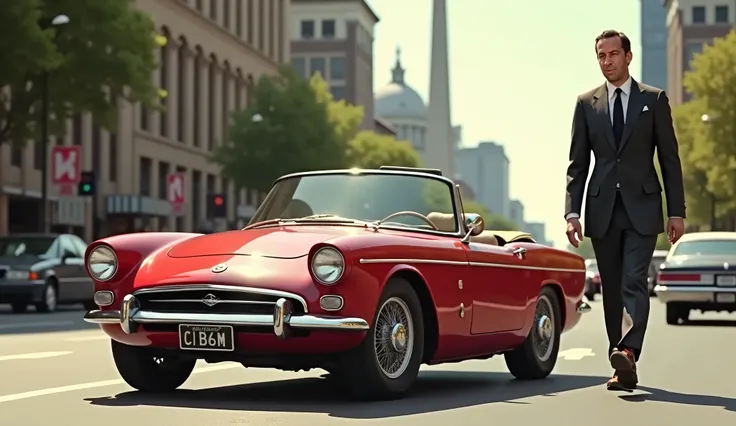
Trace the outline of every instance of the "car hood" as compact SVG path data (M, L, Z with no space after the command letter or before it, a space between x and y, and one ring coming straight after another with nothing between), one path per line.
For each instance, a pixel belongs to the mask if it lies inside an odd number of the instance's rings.
M671 257L668 261L664 263L663 271L674 270L680 271L693 270L705 270L736 271L736 256L701 256L677 256Z
M185 240L174 245L168 252L168 256L172 258L188 258L204 256L240 255L287 259L292 259L307 255L312 246L318 243L326 242L334 238L361 232L360 228L341 226L290 226L288 227L275 227L247 230L238 230L200 236Z

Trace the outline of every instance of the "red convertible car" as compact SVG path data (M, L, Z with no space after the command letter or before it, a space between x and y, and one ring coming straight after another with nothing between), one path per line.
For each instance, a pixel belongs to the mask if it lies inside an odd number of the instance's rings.
M287 175L278 180L245 229L205 235L185 233L139 233L114 236L91 243L86 253L86 266L96 285L95 300L100 309L85 313L85 321L99 325L112 340L112 355L120 375L131 387L148 392L173 391L188 379L198 359L212 362L235 361L246 367L263 367L294 371L321 368L331 373L350 395L360 398L385 399L401 397L412 387L421 364L436 364L503 355L511 373L519 379L541 379L549 375L555 366L562 332L572 328L591 307L582 300L586 278L584 260L575 254L536 244L528 233L485 230L482 216L463 212L459 188L437 170L386 168L379 170L324 171Z

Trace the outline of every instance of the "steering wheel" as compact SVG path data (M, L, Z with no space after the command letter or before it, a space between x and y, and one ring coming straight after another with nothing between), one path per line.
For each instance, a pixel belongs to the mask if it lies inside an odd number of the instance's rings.
M432 230L439 231L435 224L427 217L419 213L412 211L402 211L394 213L379 221L375 223L376 227L377 227L390 219L401 216L409 216L417 218L421 220L431 227Z

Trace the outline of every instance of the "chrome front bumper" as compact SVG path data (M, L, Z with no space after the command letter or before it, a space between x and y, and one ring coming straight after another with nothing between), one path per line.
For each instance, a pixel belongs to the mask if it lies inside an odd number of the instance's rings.
M197 313L171 313L140 310L134 296L130 294L124 297L120 310L95 310L87 312L84 316L84 320L89 323L100 324L119 324L124 332L128 334L135 333L139 324L179 324L184 323L260 327L266 327L273 328L274 334L280 338L287 338L289 328L300 329L336 331L367 331L370 327L366 320L359 318L346 318L310 315L303 315L293 316L291 302L284 298L278 299L275 305L273 315L253 314L219 314Z
M586 302L582 301L577 304L577 308L576 309L579 314L587 313L591 311L592 307Z
M654 291L659 300L664 303L678 302L707 303L718 302L716 299L716 294L736 294L736 287L698 286L677 286L655 285Z

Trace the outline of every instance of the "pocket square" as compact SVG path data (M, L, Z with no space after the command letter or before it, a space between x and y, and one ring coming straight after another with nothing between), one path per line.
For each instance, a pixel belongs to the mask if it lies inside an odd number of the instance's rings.
M645 105L642 110L642 112L644 112L649 111L648 106Z

